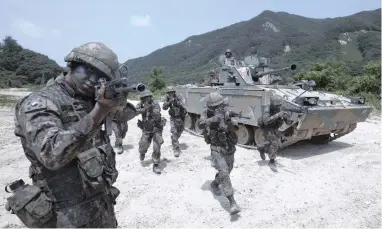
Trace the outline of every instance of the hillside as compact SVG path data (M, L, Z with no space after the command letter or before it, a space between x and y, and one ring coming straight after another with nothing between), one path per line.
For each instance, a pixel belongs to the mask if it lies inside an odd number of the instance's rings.
M164 75L169 83L180 83L201 82L206 72L214 66L213 61L217 62L218 56L223 53L229 47L236 57L242 57L249 54L257 54L261 56L271 57L271 67L279 67L288 66L293 63L298 64L298 71L310 69L311 63L328 59L334 59L344 61L348 67L347 73L354 75L360 73L365 62L379 58L381 54L381 8L371 11L363 11L356 14L344 17L320 19L314 19L282 12L265 11L250 20L241 22L203 34L189 37L179 43L159 49L146 56L128 60L127 63L132 80L147 83L150 71L153 66L165 66Z
M63 69L53 60L47 56L28 49L24 49L21 45L18 44L16 40L9 36L0 43L0 88L9 87L19 87L26 84L34 85L43 84L50 78L59 74Z

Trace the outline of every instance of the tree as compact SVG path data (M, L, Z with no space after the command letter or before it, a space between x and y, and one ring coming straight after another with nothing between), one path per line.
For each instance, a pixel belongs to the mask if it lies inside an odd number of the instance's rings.
M163 67L158 67L154 66L152 69L150 74L149 85L150 90L153 92L160 90L161 90L167 86L163 77Z

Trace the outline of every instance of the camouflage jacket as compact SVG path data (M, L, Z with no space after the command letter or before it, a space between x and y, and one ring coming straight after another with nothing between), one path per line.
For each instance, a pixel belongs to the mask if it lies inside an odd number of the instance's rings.
M56 77L49 79L46 85L47 86L53 85L54 83L58 82L60 82L58 83L63 82L64 78L64 76L65 75L61 74Z
M98 192L103 192L116 180L118 173L115 167L115 154L107 140L102 133L100 125L95 124L89 113L95 105L94 101L89 100L76 95L69 85L64 82L55 84L32 93L25 97L16 105L15 112L15 135L20 138L27 159L31 162L30 171L30 176L35 184L41 184L48 189L51 197L58 202L73 202L72 200L80 201L85 199L94 194L88 192L85 187L84 180L88 179L96 179L96 182L104 183ZM97 174L100 177L87 177L86 174L90 174L96 170L103 168L108 171L109 175ZM101 165L96 159L102 157L108 164ZM101 176L106 177L106 181L102 180ZM109 181L109 185L105 184ZM96 140L99 144L96 145Z
M184 120L187 113L187 111L184 106L182 99L179 95L176 95L176 98L172 99L169 95L166 95L165 101L163 104L162 108L165 110L169 109L169 115L173 118L178 118L178 117Z
M127 122L132 119L139 114L136 110L134 106L134 105L129 102L126 102L126 104L124 108L113 113L113 121L118 122Z
M272 106L266 106L264 110L264 112L262 116L258 118L258 123L261 128L278 129L283 123L283 119L282 121L283 115L283 113L282 112L278 112L275 110L270 107Z
M202 134L207 144L210 144L216 146L225 147L229 145L236 145L238 140L236 132L238 127L236 122L231 119L221 120L215 114L213 110L207 108L203 111L202 116L202 121L200 126L203 130ZM221 121L224 122L224 128L221 127Z
M164 125L163 120L161 114L161 109L159 104L157 101L153 101L149 104L144 104L140 102L135 106L137 113L142 115L142 121L138 121L138 125L143 131L150 132L154 132L158 130L162 130Z

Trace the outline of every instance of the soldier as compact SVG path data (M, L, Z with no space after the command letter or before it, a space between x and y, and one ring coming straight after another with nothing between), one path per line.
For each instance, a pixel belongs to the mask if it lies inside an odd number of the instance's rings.
M69 72L69 68L68 67L64 67L63 70L62 74L59 75L59 76L51 78L47 83L46 86L49 86L53 84L57 81L58 82L64 79L68 72Z
M124 150L122 144L128 130L128 121L134 118L137 114L136 110L133 104L126 102L126 105L122 108L124 109L117 110L114 115L112 122L112 128L115 135L115 145L116 151L118 154L122 154Z
M101 126L103 120L109 113L121 108L121 100L110 100L103 98L104 86L101 87L98 98L95 98L95 86L99 79L113 80L118 72L118 62L117 55L102 43L96 42L89 42L73 49L64 59L68 64L70 69L63 81L44 88L25 97L18 103L15 109L15 135L20 137L26 158L31 162L30 176L34 184L13 190L15 194L8 199L7 210L11 209L23 222L28 227L89 227L93 228L100 227L116 228L117 224L114 209L119 190L113 186L118 176L118 172L116 168L115 155L108 138Z
M167 91L167 94L162 108L165 110L169 109L170 120L171 130L171 137L174 154L175 157L179 157L180 151L179 142L178 140L184 130L184 123L187 112L186 108L184 106L182 99L179 95L176 94L175 90L172 88Z
M142 135L140 140L139 145L140 160L143 161L146 153L152 141L153 143L153 150L152 154L153 166L153 172L157 174L161 174L161 170L159 167L160 158L161 154L161 146L164 142L162 135L163 129L167 121L161 116L161 109L159 103L152 98L150 91L146 90L140 94L140 102L136 106L136 111L142 115L142 121L138 119L138 126L142 131Z
M233 66L235 65L235 61L231 51L230 49L227 49L225 53L225 57L224 64L229 66Z
M237 124L231 119L233 112L226 109L227 107L227 99L215 92L209 94L206 98L207 109L203 113L202 120L200 126L203 130L203 135L206 143L211 145L210 146L213 165L219 172L215 175L215 180L211 182L211 190L217 195L221 195L220 185L224 195L228 198L230 205L230 212L233 216L242 210L238 207L234 198L234 192L230 178L230 174L233 168L234 162L234 156L236 151L237 137L236 132L238 128ZM223 114L223 117L217 117L218 112Z
M269 159L270 159L269 163L273 165L276 157L281 145L281 134L277 129L282 125L284 121L289 119L289 113L286 111L281 111L282 98L276 96L272 96L270 100L270 105L265 107L264 113L258 120L259 129L258 129L256 134L262 134L264 142L257 145L258 150L263 161L266 159L265 154L268 154Z

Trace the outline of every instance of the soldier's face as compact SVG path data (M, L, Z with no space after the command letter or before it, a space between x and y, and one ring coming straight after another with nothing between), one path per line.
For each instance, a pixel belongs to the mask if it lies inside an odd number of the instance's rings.
M102 78L108 78L105 74L98 70L88 65L84 65L80 64L81 65L77 65L71 74L71 79L78 92L85 96L91 97L95 96L95 87L98 83L98 80Z

